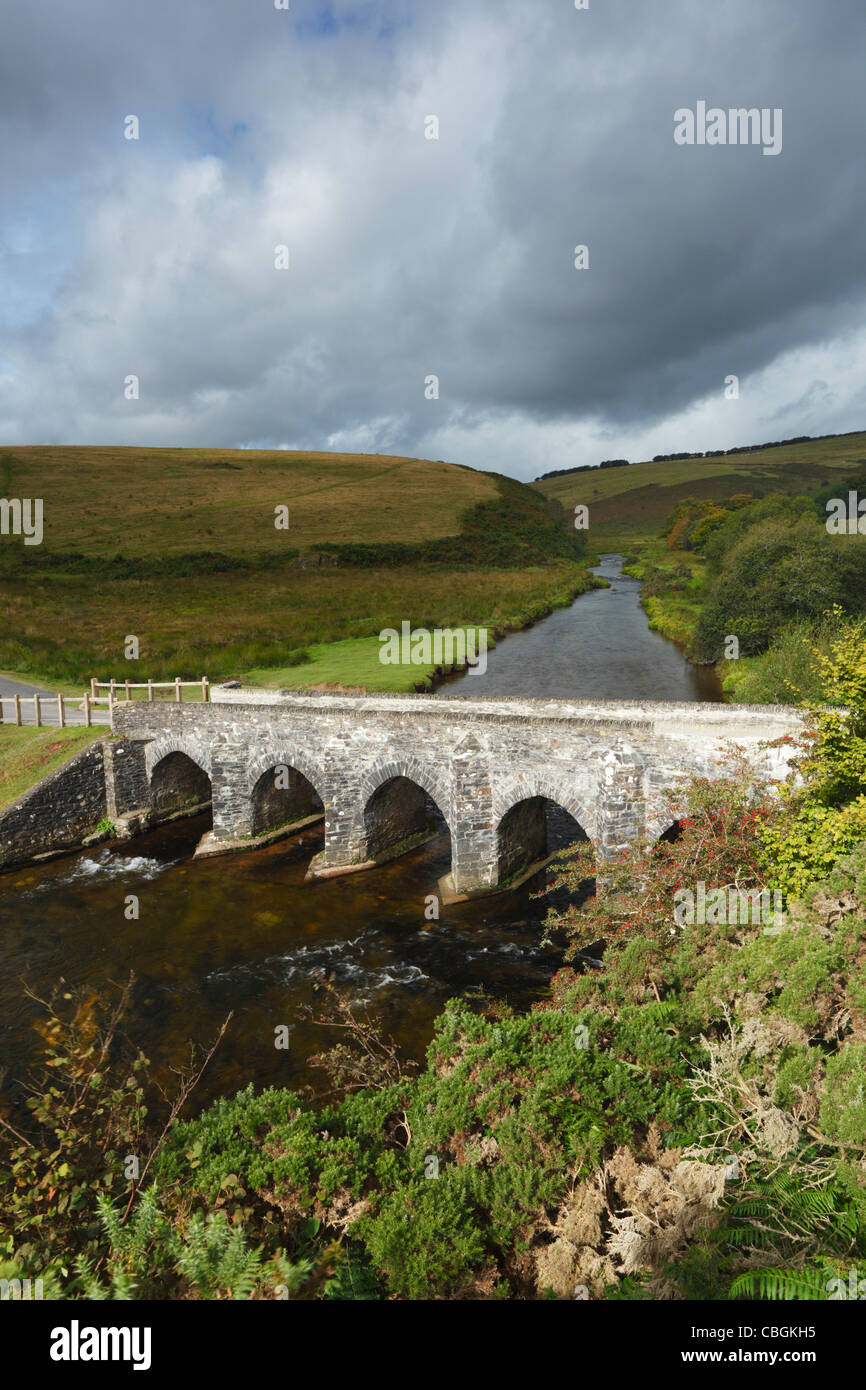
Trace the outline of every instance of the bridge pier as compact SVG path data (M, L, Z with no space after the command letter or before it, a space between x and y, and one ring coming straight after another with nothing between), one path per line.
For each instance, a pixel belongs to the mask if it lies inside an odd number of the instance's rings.
M126 814L150 808L150 788L145 763L145 742L125 739L117 742L107 740L104 745L104 763L106 784L107 815L113 822Z
M470 731L460 739L452 756L452 804L451 808L452 862L450 880L456 894L470 893L494 887L497 881L496 839L490 759L477 734Z
M597 852L599 859L611 858L633 841L644 831L646 818L643 779L643 765L629 747L619 750L610 750L604 754L602 765L603 769L597 809Z
M325 807L325 841L323 850L312 862L308 876L313 878L360 870L396 857L449 830L450 826L437 800L425 787L406 774L407 768L394 764L378 769L361 783L353 775L337 782ZM434 788L443 800L440 788ZM419 768L410 768L420 775Z
M216 744L212 750L211 769L213 824L212 832L215 840L230 840L246 838L253 833L253 819L251 799L248 791L246 774L248 757L246 746L225 744Z

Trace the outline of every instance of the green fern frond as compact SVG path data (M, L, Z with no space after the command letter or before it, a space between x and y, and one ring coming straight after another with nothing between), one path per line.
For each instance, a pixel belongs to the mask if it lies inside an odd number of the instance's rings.
M834 1272L825 1265L817 1267L800 1269L765 1268L746 1272L737 1276L731 1284L729 1296L733 1298L754 1298L773 1301L814 1300L826 1301L830 1296L828 1289Z

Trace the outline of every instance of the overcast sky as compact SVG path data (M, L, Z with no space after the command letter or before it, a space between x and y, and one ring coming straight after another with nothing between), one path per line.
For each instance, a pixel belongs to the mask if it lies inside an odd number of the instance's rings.
M415 454L528 477L581 463L866 428L866 81L866 4L855 0L593 0L581 11L569 0L291 0L288 12L264 0L4 0L0 25L0 282L0 443L287 447ZM782 108L782 152L766 156L760 145L677 145L674 111L707 107ZM575 246L588 246L589 268L574 269ZM275 267L275 247L289 247L289 269ZM127 376L139 377L139 400L125 398ZM739 377L739 399L725 399L727 376ZM138 117L139 139L125 139L126 117ZM439 399L424 397L429 376L439 377Z

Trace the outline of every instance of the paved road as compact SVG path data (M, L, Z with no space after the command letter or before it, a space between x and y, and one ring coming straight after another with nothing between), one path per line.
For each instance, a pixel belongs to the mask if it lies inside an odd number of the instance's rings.
M44 699L41 712L42 723L47 726L57 726L59 722L57 703L57 693L44 686L19 682L0 675L0 705L4 723L15 723L14 698L16 694L28 703L21 705L22 724L35 725L35 712L30 700L37 694ZM66 724L71 725L80 725L85 723L83 703L68 696L64 706ZM92 722L101 725L110 723L106 707L95 707L92 712Z

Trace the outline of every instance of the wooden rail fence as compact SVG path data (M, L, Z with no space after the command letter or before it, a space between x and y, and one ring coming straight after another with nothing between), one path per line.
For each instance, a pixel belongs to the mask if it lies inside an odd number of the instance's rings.
M163 690L174 692L174 700L180 703L183 699L183 689L195 690L202 702L208 702L210 686L207 676L193 681L186 681L176 677L172 682L158 682L151 680L145 682L117 681L100 682L95 678L91 679L90 699L94 704L107 703L109 707L119 698L129 700L136 697L130 692L139 691L147 691L147 701L163 698L155 692ZM99 694L100 689L107 690L108 694L104 697Z
M0 698L0 723L11 723L17 726L32 722L24 717L29 706L35 726L65 727L69 724L83 723L87 728L104 721L94 717L100 706L107 706L109 717L116 700L137 698L132 692L146 691L146 700L169 698L182 703L185 689L195 691L194 699L209 702L210 683L205 676L199 680L187 681L178 678L170 682L99 681L93 677L90 689L81 696L45 695L22 696L17 694ZM13 718L7 718L4 707L11 705ZM172 692L164 697L161 691ZM104 689L108 694L99 694Z
M11 696L0 697L0 723L9 723L18 726L31 722L24 717L28 706L33 714L33 721L37 727L50 726L66 727L68 723L78 723L77 714L83 713L84 717L82 722L89 726L93 724L93 714L89 693L79 697L70 697L47 695L21 696L17 693ZM4 706L13 706L13 718L6 718ZM47 717L56 713L56 719ZM73 713L73 718L69 718L70 709Z

